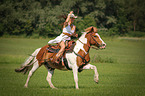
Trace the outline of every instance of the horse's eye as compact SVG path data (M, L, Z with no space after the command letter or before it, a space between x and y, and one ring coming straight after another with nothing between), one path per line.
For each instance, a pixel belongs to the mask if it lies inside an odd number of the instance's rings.
M96 37L98 36L93 36Z

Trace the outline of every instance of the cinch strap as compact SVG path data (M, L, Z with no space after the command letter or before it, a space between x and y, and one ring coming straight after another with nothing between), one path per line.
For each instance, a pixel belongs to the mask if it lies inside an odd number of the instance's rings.
M64 64L68 70L73 70L69 68L68 63L66 58L63 58Z

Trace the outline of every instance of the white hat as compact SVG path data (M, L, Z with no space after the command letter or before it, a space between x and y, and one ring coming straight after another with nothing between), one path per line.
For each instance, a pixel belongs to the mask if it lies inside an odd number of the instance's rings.
M76 18L78 17L73 14L67 14L70 15L71 18Z

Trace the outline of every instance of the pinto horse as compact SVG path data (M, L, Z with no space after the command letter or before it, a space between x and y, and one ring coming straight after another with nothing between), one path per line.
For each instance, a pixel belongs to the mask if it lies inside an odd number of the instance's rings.
M99 74L98 74L96 66L89 64L90 59L89 54L89 50L92 46L91 45L97 46L95 47L99 49L104 49L106 47L106 43L102 40L100 36L97 32L97 28L95 27L88 27L85 33L84 31L80 38L76 41L73 51L71 53L67 53L65 54L66 60L68 63L68 65L66 66L63 64L54 64L54 62L51 62L51 59L47 59L49 60L46 62L44 62L43 58L45 58L44 51L46 51L47 47L48 47L47 45L41 48L36 49L32 54L26 61L22 66L20 69L17 69L14 71L18 72L22 72L27 73L25 72L29 71L28 77L24 86L24 87L28 87L28 83L30 78L35 71L43 64L47 69L48 70L48 74L46 79L48 82L51 88L57 88L52 84L51 79L52 78L54 71L54 69L65 70L72 70L73 72L73 73L75 84L76 89L79 89L78 82L78 71L82 71L84 69L93 69L95 74L94 75L94 80L97 84L99 80ZM47 58L50 58L54 57L56 53L49 53L48 51L49 57ZM30 69L30 66L33 66L32 69ZM40 58L41 56L41 60Z

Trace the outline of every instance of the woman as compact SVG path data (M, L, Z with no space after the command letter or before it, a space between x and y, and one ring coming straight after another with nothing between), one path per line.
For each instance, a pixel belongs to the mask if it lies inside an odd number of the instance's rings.
M65 49L65 41L67 40L71 40L71 36L78 37L78 34L76 34L76 27L77 26L73 25L73 23L75 19L76 18L78 17L74 15L72 10L68 15L66 20L63 25L63 32L58 36L54 39L49 41L48 44L57 43L59 44L61 48L57 54L56 55L55 59L52 61L57 63L58 57L59 59L60 55L61 57ZM46 55L46 59L49 59L47 57L49 56Z

